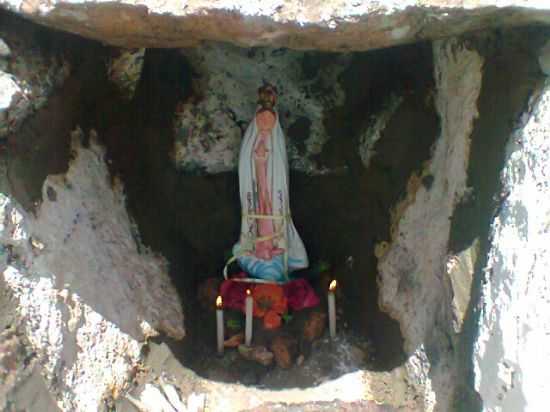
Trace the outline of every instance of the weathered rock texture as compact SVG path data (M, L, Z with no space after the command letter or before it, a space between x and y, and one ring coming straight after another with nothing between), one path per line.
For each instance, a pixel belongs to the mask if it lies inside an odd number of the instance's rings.
M453 370L453 354L449 352L445 337L450 330L452 293L449 278L446 272L447 248L451 225L450 220L455 208L466 192L466 174L469 155L469 142L474 120L477 115L477 100L481 86L483 59L474 51L469 50L455 40L435 42L434 49L436 88L436 102L441 121L441 134L433 150L433 156L423 172L410 178L407 197L393 212L395 225L392 230L393 241L389 246L379 245L379 269L380 305L400 322L405 341L405 349L409 355L424 354L420 364L429 369L433 387L433 403L438 402L440 410L444 410L452 394L445 392L452 390ZM426 179L431 181L430 185L422 184ZM418 245L430 245L426 250Z
M372 157L376 154L375 147L388 123L399 107L403 102L403 97L399 96L391 95L385 106L375 118L373 122L362 132L359 138L359 147L358 149L361 160L366 169L369 167Z
M0 193L0 233L2 244L1 279L16 303L17 325L23 330L42 367L42 374L50 391L63 410L98 410L104 397L109 397L124 387L140 356L141 341L162 331L176 338L184 337L183 318L180 303L168 277L165 259L153 254L141 245L136 231L127 214L123 195L119 183L110 179L104 160L104 152L91 136L89 149L80 145L81 133L76 131L73 136L73 152L75 156L66 175L49 176L43 186L43 201L36 216L27 213L9 196Z
M464 330L474 319L476 268L484 250L475 241L453 251L449 248L456 211L473 197L493 197L496 182L471 195L469 171L498 149L482 147L496 129L501 147L510 137L507 127L515 117L515 110L493 111L486 84L508 90L517 107L535 82L521 83L521 78L535 72L528 63L517 67L518 85L496 71L513 61L505 47L490 55L481 40L448 39L433 42L435 90L429 76L403 76L394 91L390 75L383 76L382 91L375 89L376 80L360 81L365 68L376 66L378 75L391 65L360 65L350 72L365 88L342 109L340 76L350 56L341 54L310 73L301 53L269 47L244 50L211 41L194 50L122 51L106 65L99 58L93 66L96 77L69 78L66 94L80 95L79 81L95 80L107 97L99 103L124 101L129 107L98 109L95 100L82 105L109 135L110 158L93 137L83 146L81 132L75 132L71 165L66 173L43 177L47 170L28 177L26 160L51 155L31 138L47 136L38 126L51 123L46 108L22 126L31 128L24 150L12 151L10 189L0 174L0 326L9 326L0 335L0 375L7 383L0 391L0 406L15 402L19 408L55 408L54 401L62 410L105 410L117 403L152 411L159 405L205 405L214 410L274 410L278 408L380 410L413 411L448 410L467 374L460 364L460 341L471 347ZM270 72L284 87L280 105L289 111L288 135L294 124L310 127L311 135L296 147L295 166L311 172L311 157L343 150L338 165L350 166L346 176L316 176L327 181L302 180L302 204L294 209L312 226L310 243L322 253L346 256L348 275L342 312L360 326L371 329L392 349L401 344L400 337L383 340L387 331L377 311L362 309L376 305L377 291L374 284L374 237L391 235L376 248L380 307L400 323L406 358L393 354L385 372L360 370L307 390L272 391L213 382L199 377L179 363L165 346L148 343L149 356L142 351L146 338L162 333L177 339L184 337L183 314L177 293L168 277L167 260L145 248L128 214L120 180L109 176L107 164L125 176L134 211L149 239L160 233L158 244L170 252L171 272L182 276L190 294L203 264L191 261L198 253L213 266L223 244L219 234L231 230L233 206L238 220L235 178L179 175L168 157L171 148L181 172L192 165L209 173L232 169L242 122L250 119L255 104L251 100L263 72ZM364 49L443 35L485 26L549 20L544 3L537 14L526 8L430 6L359 3L331 3L301 9L293 3L162 3L148 8L134 4L6 2L2 4L44 23L124 46L191 46L205 38L245 44L340 50ZM547 329L544 266L550 258L542 243L548 239L547 178L549 83L535 94L510 145L501 198L508 197L493 227L493 243L480 300L483 305L474 355L463 359L469 366L475 357L476 386L487 409L539 407L547 378L538 362ZM321 113L337 108L354 116L334 115L348 135L329 140ZM194 93L177 84L179 64L186 59L187 66L205 77L191 78ZM28 182L43 189L38 203L32 195L23 209L10 190L29 191ZM170 124L178 99L186 97L176 117L176 131L182 132L173 145ZM490 37L499 47L511 40L500 32ZM126 101L106 87L107 77L118 86ZM341 233L322 246L318 238L332 231ZM540 54L541 71L548 71L548 54ZM405 50L408 57L426 49L425 45ZM79 117L62 113L63 127ZM329 184L342 189L316 197ZM433 144L438 124L432 101L436 104L441 129ZM12 56L0 43L0 59ZM219 199L235 203L225 208L216 203ZM21 376L28 385L16 385L14 376ZM381 95L386 101L364 108ZM5 173L5 158L0 155L0 172ZM373 51L371 58L392 55ZM170 376L170 386L164 385L162 375ZM350 204L365 194L371 199ZM3 101L12 106L11 91ZM319 87L317 96L307 89Z
M113 56L108 63L108 76L111 82L112 82L116 85L120 92L127 100L131 100L134 96L136 88L142 72L145 50L145 49L128 50L120 49L117 56Z
M250 1L246 0L222 1L203 0L179 1L126 0L118 2L90 1L1 0L0 5L39 22L115 45L129 47L185 47L198 45L201 40L228 41L243 46L269 45L299 49L311 49L341 51L372 49L421 40L460 34L467 30L550 21L550 7L545 0L506 0L466 1L450 0L442 1L398 0L372 1L335 0L314 3L295 0Z
M492 242L487 266L483 274L483 284L481 292L481 312L478 323L479 331L474 350L475 386L482 399L486 411L537 411L547 409L547 400L545 396L549 389L550 373L546 365L550 357L550 326L547 315L550 310L548 269L550 262L550 206L548 202L550 195L549 177L550 167L550 81L546 80L543 86L532 95L529 106L507 146L506 163L502 172L503 186L503 202L494 221L491 232ZM541 54L541 64L549 55Z
M17 35L13 30L7 30L5 23L5 16L1 15L0 20L0 52L0 139L4 138L9 133L16 131L26 117L44 106L50 94L63 83L70 72L70 66L62 56L48 53L36 43L35 31L30 30Z
M348 69L352 60L350 55L340 54L309 54L292 50L267 48L245 49L220 43L207 43L200 47L181 50L189 62L193 78L193 97L178 106L174 127L175 138L174 159L178 168L190 172L214 173L234 170L237 163L242 134L253 117L257 104L257 90L265 80L275 84L279 92L277 107L282 127L287 135L289 160L291 168L310 173L323 173L326 169L317 164L315 157L321 153L324 143L331 137L325 124L332 110L344 104L346 96L339 79L343 72Z
M41 410L49 412L59 411L41 375L41 365L26 336L24 328L18 320L15 303L4 281L0 279L0 394L0 410L13 410L14 407L20 410L25 410L31 412L37 412Z
M148 372L135 387L117 401L117 405L126 405L120 412L134 412L127 403L127 399L136 400L138 405L142 405L145 412L155 412L159 410L159 406L168 402L173 405L177 403L186 404L189 411L218 411L321 410L325 403L328 410L379 411L395 412L416 411L426 411L423 397L424 389L413 377L414 366L408 364L389 372L356 371L312 388L301 389L273 390L260 389L236 384L228 384L198 377L195 373L181 366L166 345L151 344L150 354L144 359L143 366ZM175 402L169 402L171 390L170 386L177 388L177 395ZM196 409L191 409L191 405L195 405ZM164 378L158 379L162 374Z

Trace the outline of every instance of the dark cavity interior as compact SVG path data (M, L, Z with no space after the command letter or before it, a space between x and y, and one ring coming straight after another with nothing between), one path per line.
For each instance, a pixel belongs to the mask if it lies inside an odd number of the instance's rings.
M430 96L433 86L431 46L427 43L353 55L353 62L340 80L346 92L345 104L326 116L325 121L332 134L318 161L342 172L321 176L312 176L290 170L290 198L293 218L309 253L311 268L298 274L307 278L323 298L322 279L314 272L320 261L327 261L343 287L339 302L344 310L338 323L364 353L364 367L380 370L389 370L405 361L398 323L378 309L377 298L375 243L389 239L390 210L403 196L408 178L429 158L431 146L438 132L438 119ZM117 128L108 124L100 134L109 148L114 173L121 175L128 193L130 211L138 223L144 243L166 255L171 263L172 278L180 291L185 306L187 337L184 344L173 342L172 349L182 357L184 363L209 377L273 386L310 385L320 377L300 374L299 369L273 373L269 369L236 359L228 371L227 361L218 361L214 355L215 329L213 313L202 309L197 298L198 287L207 277L219 277L229 251L236 240L240 229L240 208L237 172L203 176L188 175L175 170L168 156L173 144L172 115L179 100L191 98L191 72L184 56L173 50L148 50L136 96L118 116ZM387 126L375 149L377 153L368 169L362 166L358 151L358 136L374 119L392 94L404 95L405 100ZM303 63L310 68L332 57L327 53L306 52ZM320 373L332 377L339 372L333 363L338 361L327 356ZM302 348L311 356L311 348ZM288 136L288 125L282 124Z

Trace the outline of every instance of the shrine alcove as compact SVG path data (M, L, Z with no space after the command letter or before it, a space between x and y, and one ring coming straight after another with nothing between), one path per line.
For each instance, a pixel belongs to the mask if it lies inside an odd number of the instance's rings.
M248 107L255 103L258 80L280 70L295 70L299 72L280 75L294 80L290 85L277 84L281 95L312 93L322 103L323 87L341 88L345 98L313 122L321 123L327 140L321 152L311 155L305 147L313 121L301 116L288 125L282 115L283 128L295 154L291 157L290 196L292 215L310 257L310 267L297 275L307 278L320 295L325 295L318 265L326 264L341 284L339 329L357 341L356 351L363 354L357 365L375 370L390 370L404 361L402 339L398 324L378 308L375 244L389 240L391 211L404 196L408 179L427 159L438 132L438 120L430 93L433 87L433 70L430 45L423 43L417 45L346 55L346 68L334 67L333 84L324 84L318 73L332 60L342 57L327 53L263 49L243 49L215 44L204 47L226 54L227 67L256 63L253 56L265 55L242 88L249 90L248 101L237 101L243 93L228 97L222 108L237 111L240 103ZM174 113L182 103L190 105L190 110L204 110L203 116L219 117L218 106L208 112L199 105L202 93L222 94L228 88L219 84L220 90L197 90L199 75L184 52L172 50L148 50L145 54L142 73L125 120L119 120L127 129L101 132L111 155L113 172L121 175L128 195L129 209L137 221L143 241L169 258L171 276L181 294L185 306L187 338L183 345L174 342L173 350L184 362L207 376L215 378L214 333L213 313L200 300L200 287L210 278L222 279L222 269L238 236L240 224L240 205L238 195L238 177L235 169L216 173L202 170L198 159L192 170L174 167ZM388 110L396 111L376 143L368 148L373 154L367 167L361 157L361 144L377 115ZM261 384L270 368L255 368L252 379L246 370L251 362L235 363L234 367L242 369L232 378L225 372L228 364L219 364L223 378L238 381L241 374L252 384ZM318 170L306 171L300 167L300 156L310 156L309 162ZM281 97L280 112L299 110ZM301 386L312 384L322 377L305 374ZM293 372L287 372L272 385L285 386ZM325 378L337 376L339 368L340 364L333 371L327 370ZM281 65L286 53L292 54L287 67ZM262 72L271 60L279 67ZM225 71L228 81L238 74ZM201 76L210 76L207 65ZM233 119L236 123L250 119ZM218 155L213 147L212 159Z
M142 243L169 260L169 274L184 304L186 339L169 344L175 355L200 374L214 377L213 368L228 369L226 364L208 362L215 350L213 305L209 310L200 299L201 284L212 278L223 279L222 270L239 233L240 215L239 188L235 160L228 165L218 160L223 149L235 156L241 136L230 148L207 147L209 127L215 127L216 117L223 117L214 140L227 141L249 121L257 98L256 91L264 79L272 82L281 90L278 107L290 154L290 199L292 215L309 255L310 266L296 275L307 279L321 299L320 307L326 305L326 280L320 276L320 267L340 282L338 329L356 343L346 343L342 350L355 350L355 359L347 364L327 366L314 377L308 369L299 379L288 379L295 372L289 371L273 379L274 388L290 385L306 386L360 367L387 371L403 363L405 358L399 324L378 308L376 244L390 240L391 211L404 196L410 175L420 171L438 134L438 120L431 94L434 86L431 45L424 43L369 52L341 54L266 48L243 49L233 46L213 43L189 50L152 49L137 52L122 69L116 66L117 52L91 43L85 46L96 54L79 63L84 88L81 92L80 113L76 114L86 133L93 128L106 148L107 163L112 177L117 176L123 184L128 210L137 225ZM176 116L192 116L195 123L208 123L199 131L205 134L196 159L178 158L177 152L184 121ZM252 362L236 362L235 376L222 375L222 379L238 382L243 374L250 384L261 384L273 368L254 368ZM116 70L124 70L133 83L116 83ZM377 131L376 118L386 112L392 117ZM237 76L240 90L222 100ZM249 74L239 74L238 67L249 65ZM247 377L247 367L254 369L254 378ZM100 70L111 62L111 71ZM311 347L303 354L311 357Z

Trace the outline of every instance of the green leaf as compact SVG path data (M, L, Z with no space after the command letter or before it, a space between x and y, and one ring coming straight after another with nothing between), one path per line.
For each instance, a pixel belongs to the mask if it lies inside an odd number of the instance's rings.
M326 261L320 261L318 264L318 269L319 273L321 273L330 270L330 263L329 263Z
M241 327L241 323L239 320L235 319L228 319L226 323L227 327L231 329L237 329Z

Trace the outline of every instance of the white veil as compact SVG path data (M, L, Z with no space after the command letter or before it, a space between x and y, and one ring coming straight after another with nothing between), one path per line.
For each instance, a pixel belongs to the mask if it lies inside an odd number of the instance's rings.
M285 137L279 122L279 116L276 112L276 120L272 135L267 144L268 155L267 174L271 197L274 228L277 236L274 240L278 248L285 249L282 269L284 280L288 280L288 272L308 267L308 257L303 243L293 223L290 212L289 199L289 173ZM256 175L253 152L255 148L257 133L256 116L251 122L246 131L241 146L239 158L239 184L242 215L240 241L234 246L234 254L243 268L248 265L243 260L250 260L250 256L254 249L254 243L257 237L257 219L249 216L256 214L258 200L256 184L254 180ZM250 273L256 277L264 277L261 273ZM271 279L273 275L268 273L265 278ZM267 265L263 261L262 266Z

